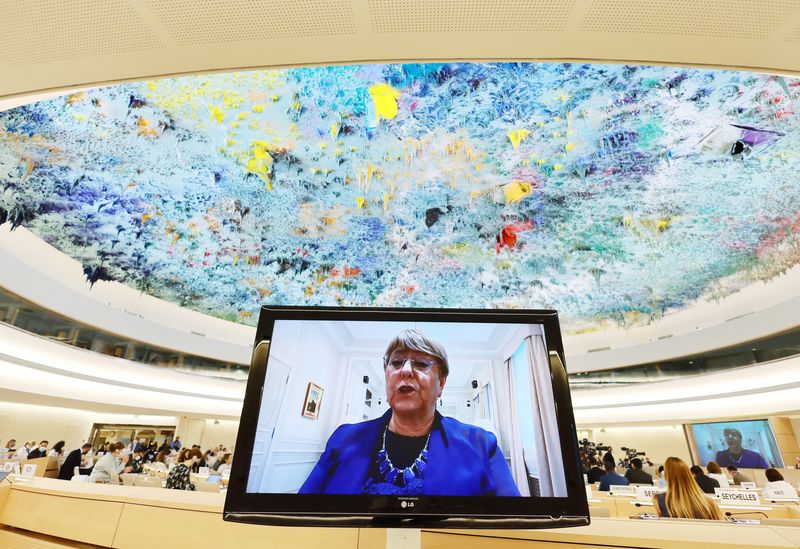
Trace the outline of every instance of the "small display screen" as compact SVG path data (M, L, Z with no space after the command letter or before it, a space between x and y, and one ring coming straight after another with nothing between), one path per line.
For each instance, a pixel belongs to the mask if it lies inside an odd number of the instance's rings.
M722 468L733 465L739 468L758 468L783 467L784 464L774 435L768 419L744 421L730 421L714 423L692 424L690 427L697 451L700 464L704 466L710 461L714 461Z

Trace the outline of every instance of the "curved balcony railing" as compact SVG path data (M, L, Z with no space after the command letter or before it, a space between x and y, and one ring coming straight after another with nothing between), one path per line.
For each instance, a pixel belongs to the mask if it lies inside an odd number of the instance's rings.
M27 300L0 287L0 321L31 333L53 340L95 352L153 366L163 367L200 375L246 380L249 370L249 365L226 362L167 349L119 335L65 317Z
M173 369L201 375L246 380L250 365L226 362L155 346L93 327L65 317L0 288L0 321L40 336L92 351L145 364ZM569 374L570 385L574 389L596 388L652 382L723 371L781 359L800 354L800 327L783 333L691 356L651 363L594 371Z

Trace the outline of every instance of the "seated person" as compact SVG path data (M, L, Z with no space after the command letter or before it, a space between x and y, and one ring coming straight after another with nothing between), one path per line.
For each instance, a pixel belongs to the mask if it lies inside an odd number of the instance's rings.
M737 470L739 469L734 465L728 465L727 469L733 481L733 485L741 485L742 482L753 482L753 480Z
M381 418L338 427L329 438L324 452L298 493L305 494L449 495L456 496L521 496L494 434L480 428L443 416L436 411L436 404L444 389L449 371L449 365L445 349L418 330L405 330L390 342L383 358L386 394L390 409Z
M768 482L763 486L763 497L766 499L794 499L798 497L798 493L795 489L789 482L785 481L781 473L777 470L773 468L769 468L764 471Z
M39 446L31 450L28 454L27 459L35 459L47 456L47 450L49 443L47 440L42 440L39 445Z
M127 465L126 469L128 469L126 472L133 474L139 474L143 472L144 458L145 450L140 444L133 452L130 456Z
M60 468L58 478L64 480L70 480L74 475L75 467L81 467L83 461L83 457L91 450L92 446L90 443L85 443L78 449L71 451L67 456Z
M760 453L742 448L742 433L738 429L730 427L726 427L722 433L728 446L727 450L717 452L715 460L719 465L724 467L729 466L749 468L767 468L770 466Z
M21 447L14 452L13 457L15 459L27 459L30 452L35 445L35 440L27 442Z
M705 474L702 468L694 464L690 469L690 471L694 476L697 483L703 492L709 494L715 494L715 488L719 488L719 482L715 479L711 478Z
M653 504L659 517L717 520L723 520L723 515L717 504L705 495L693 477L687 464L678 457L668 457L664 465L667 487L666 493L658 494L653 497Z
M98 460L95 464L90 475L89 483L103 483L120 484L119 474L122 466L118 463L118 459L124 446L121 442L116 442L109 445L107 451Z
M594 484L600 481L600 478L605 474L604 470L599 467L598 461L596 457L593 455L588 458L588 464L590 467L587 473L587 484Z
M657 487L664 488L666 487L666 480L664 477L664 466L660 465L657 470L656 475L657 480L654 483Z
M620 475L615 472L615 460L611 454L606 454L603 459L603 463L606 474L600 478L600 482L599 491L609 491L611 486L618 485L629 485L629 480L625 477Z
M168 489L187 490L194 491L196 486L191 482L191 467L195 461L202 458L202 453L198 450L192 449L185 452L181 452L177 463L168 474L165 486Z
M729 488L729 482L727 477L722 471L720 467L717 463L713 461L709 461L706 466L708 472L708 476L718 482L721 488Z
M638 484L653 485L653 477L643 470L643 461L639 458L633 458L631 461L631 467L626 471L625 476L631 484Z
M222 463L216 468L217 473L223 474L227 471L231 471L232 462L232 458L233 454L227 452L222 458Z

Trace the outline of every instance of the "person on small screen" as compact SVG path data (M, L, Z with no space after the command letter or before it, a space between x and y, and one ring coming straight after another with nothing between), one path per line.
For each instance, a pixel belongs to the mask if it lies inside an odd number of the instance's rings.
M738 429L730 427L726 427L722 432L729 449L717 452L715 460L720 466L724 467L731 465L747 468L768 468L769 465L760 453L742 448L742 433Z
M449 495L454 496L521 496L494 435L484 430L441 415L436 409L436 402L441 396L450 369L445 348L418 330L405 330L390 342L383 359L387 400L390 408L381 418L338 427L328 439L324 452L298 492L304 494Z
M667 489L665 493L657 494L653 497L653 504L659 517L670 518L700 519L713 520L723 520L723 515L718 505L705 495L691 473L689 468L684 461L676 457L668 457L664 464L667 483Z

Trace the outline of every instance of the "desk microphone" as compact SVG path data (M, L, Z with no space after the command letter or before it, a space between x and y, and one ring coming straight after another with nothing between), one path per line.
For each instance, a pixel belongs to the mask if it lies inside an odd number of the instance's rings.
M759 514L761 515L765 518L770 518L767 514L760 511L752 511L750 512L735 513L729 512L725 512L725 516L728 517L743 515Z

